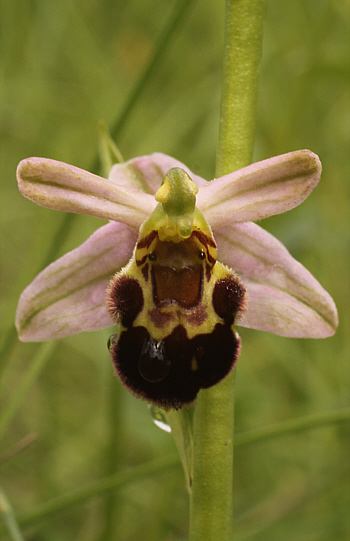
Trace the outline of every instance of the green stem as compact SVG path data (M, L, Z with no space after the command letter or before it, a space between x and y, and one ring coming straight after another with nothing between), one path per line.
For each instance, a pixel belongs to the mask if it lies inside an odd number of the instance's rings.
M233 530L233 500L232 496L233 468L234 391L235 369L230 375L218 385L199 393L195 407L193 425L194 429L193 478L190 496L190 541L231 541ZM252 158L255 127L259 66L261 57L263 26L265 0L227 0L226 9L225 46L223 68L222 96L216 176L221 176L249 164Z
M259 70L262 46L263 23L265 8L265 0L227 0L226 6L225 48L223 68L222 94L216 176L221 176L250 164L252 160L254 142L258 91Z
M201 391L196 401L194 417L193 479L192 483L190 517L190 541L217 541L227 541L232 539L232 489L233 467L233 426L234 396L233 392L234 372L223 381L209 390Z
M13 541L24 541L24 538L17 523L12 507L9 502L3 490L0 487L0 514L3 515L6 526L12 540Z

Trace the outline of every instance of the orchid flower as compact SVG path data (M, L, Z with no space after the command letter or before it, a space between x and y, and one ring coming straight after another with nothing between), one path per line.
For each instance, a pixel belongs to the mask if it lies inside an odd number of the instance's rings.
M230 328L236 325L267 331L288 337L319 338L331 336L337 327L337 311L332 298L303 266L297 262L277 239L253 222L292 209L305 200L318 183L321 175L321 164L317 156L308 150L301 150L265 160L209 182L193 173L183 164L171 157L160 153L135 158L112 167L108 180L67 164L44 158L29 158L22 161L16 170L20 193L35 202L48 208L95 216L109 220L85 242L44 269L23 292L19 301L16 317L19 338L24 341L41 341L61 338L78 333L113 326L118 321L125 332L131 326L141 310L139 306L128 325L124 307L130 304L138 286L121 299L118 289L122 275L132 279L137 271L137 250L146 246L139 241L154 229L161 241L178 243L191 238L194 231L205 231L215 253L212 257L214 265L217 256L221 280L227 275L236 285L222 291L222 306L232 306L232 317L227 316ZM148 390L135 388L127 375L118 366L118 334L111 338L112 357L122 380L135 392L160 405L175 407L192 401L200 388L208 387L226 375L232 367L239 353L239 336L233 329L232 360L214 382L212 372L207 381L196 382L194 391L184 397L170 400L154 397ZM147 342L153 358L165 368L163 354L159 349L163 339L161 333ZM169 199L171 170L193 183L177 189L175 199ZM187 340L194 340L195 332L188 321ZM227 309L215 309L215 317L226 321L222 313ZM146 387L158 379L145 375ZM166 287L172 287L171 278L160 295L167 299ZM154 296L144 292L148 304L154 302ZM192 245L186 244L186 258L194 249ZM143 327L147 327L149 316L142 314ZM236 298L230 302L230 292L235 291ZM167 367L159 379L164 380L168 371ZM162 211L162 226L156 223ZM151 265L150 249L145 257ZM141 285L142 292L148 286L146 280ZM207 249L205 258L211 257ZM183 297L191 294L187 289Z

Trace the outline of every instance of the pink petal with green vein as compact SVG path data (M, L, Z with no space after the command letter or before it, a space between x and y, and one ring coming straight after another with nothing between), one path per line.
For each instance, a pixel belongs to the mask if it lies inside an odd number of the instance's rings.
M238 324L244 326L271 332L285 336L305 338L319 338L333 335L338 323L337 311L333 300L309 271L293 258L285 247L277 239L254 223L245 223L220 228L215 231L215 237L218 247L218 259L234 269L241 278L247 289L249 296L248 308Z
M146 220L155 207L156 203L154 197L141 191L126 187L120 184L116 185L108 180L73 166L53 160L41 158L29 158L20 162L17 169L17 177L19 189L21 194L40 205L50 208L74 213L91 215L110 220L120 221L138 230L141 223Z
M256 163L209 183L198 191L197 202L198 207L203 213L213 229L231 223L254 221L290 210L305 200L319 181L321 173L321 164L319 158L309 150L302 150L275 157Z
M191 172L187 166L170 156L160 153L153 153L155 154L133 158L127 162L120 164L115 164L112 168L109 175L109 180L120 185L127 186L150 194L154 194L160 186L167 172L172 168L179 167L185 170L193 181L199 186L203 186L208 182Z
M129 261L137 238L136 232L123 224L112 222L97 230L89 239L76 249L68 253L53 263L39 274L35 279L23 292L19 301L16 317L16 326L18 330L19 336L22 341L42 341L60 338L86 331L95 330L113 325L105 306L106 289L112 276Z

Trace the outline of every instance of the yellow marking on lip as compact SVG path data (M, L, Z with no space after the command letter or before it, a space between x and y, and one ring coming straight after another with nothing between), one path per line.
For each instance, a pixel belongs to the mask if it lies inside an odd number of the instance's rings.
M199 368L197 360L195 357L192 357L191 364L191 371L195 372L199 370Z

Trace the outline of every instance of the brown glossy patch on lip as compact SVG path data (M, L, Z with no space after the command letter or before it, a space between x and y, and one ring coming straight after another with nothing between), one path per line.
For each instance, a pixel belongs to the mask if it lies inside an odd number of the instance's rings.
M131 327L122 333L117 341L112 340L110 349L113 362L117 373L124 384L135 394L166 409L173 408L177 409L192 402L201 388L207 388L217 383L229 373L234 365L239 354L240 346L240 341L228 324L217 324L211 334L200 334L189 340L185 328L181 325L177 326L173 331L160 342L156 342L149 334L145 327Z
M199 304L202 296L202 279L203 273L202 266L188 267L177 269L168 266L154 265L152 269L153 299L156 305L167 305L175 302L184 308L190 308Z
M155 263L163 266L169 266L176 269L201 265L203 260L206 256L205 252L201 250L193 235L189 238L179 242L165 241L157 241L151 254L150 257L152 256Z
M169 372L171 364L167 353L165 349L163 340L159 342L150 337L144 341L139 360L138 365L139 372L143 379L151 383L158 383L164 380L167 376Z
M160 310L162 309L155 308L149 311L149 313L150 320L151 320L157 328L162 328L168 323L174 319L174 315L171 313Z
M135 279L122 275L121 276L117 275L112 281L108 293L107 302L108 310L113 318L120 320L121 324L126 327L131 326L133 322L141 311L143 307L144 302L142 289L140 283Z

